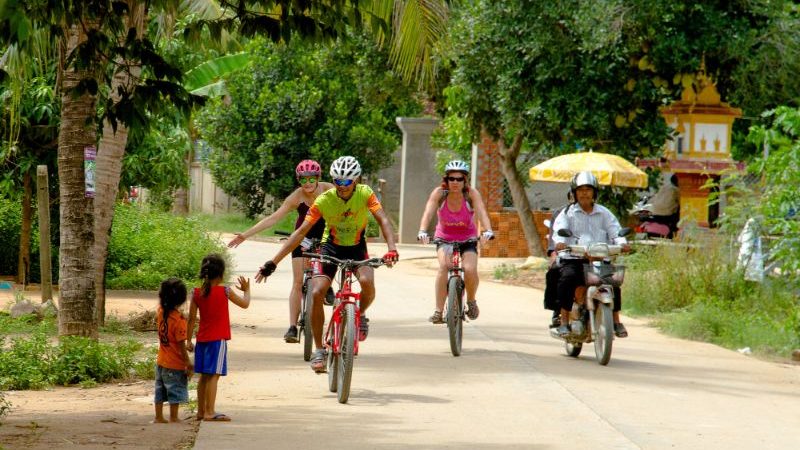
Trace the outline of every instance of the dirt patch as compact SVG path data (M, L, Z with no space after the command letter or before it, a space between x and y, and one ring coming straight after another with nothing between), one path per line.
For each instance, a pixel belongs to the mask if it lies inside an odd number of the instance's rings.
M0 421L0 450L23 449L40 449L44 450L78 448L83 449L134 448L141 449L185 449L193 446L199 427L198 423L189 419L191 411L182 405L179 418L186 419L180 423L164 424L152 424L154 413L152 380L142 380L137 382L108 384L86 389L79 387L57 387L40 391L4 391L5 399L12 403L11 412ZM107 295L107 311L121 320L151 316L157 305L157 294L153 292L126 292L111 291ZM157 342L156 334L152 333L136 333L136 337L148 343ZM14 297L7 290L0 293L0 308L4 308ZM24 296L36 302L39 298L39 292L26 290ZM164 405L165 416L169 414L169 406Z
M508 274L501 280L496 279L490 274L482 274L481 278L489 281L502 282L502 283L517 286L529 287L544 290L545 286L545 271L537 270L518 270L516 273Z

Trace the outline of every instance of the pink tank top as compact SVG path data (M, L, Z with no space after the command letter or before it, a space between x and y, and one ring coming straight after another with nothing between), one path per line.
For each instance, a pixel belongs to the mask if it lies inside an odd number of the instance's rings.
M435 232L435 236L450 241L463 241L477 236L477 229L473 220L473 212L469 208L465 197L462 201L461 207L458 212L451 211L448 207L448 203L445 199L437 213L438 221Z

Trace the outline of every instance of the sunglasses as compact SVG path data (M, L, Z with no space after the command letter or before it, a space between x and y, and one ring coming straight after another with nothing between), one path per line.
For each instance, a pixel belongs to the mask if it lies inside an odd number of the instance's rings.
M313 176L308 176L306 177L302 177L298 178L300 184L307 184L316 183L318 179L317 177Z
M466 178L462 177L455 177L449 176L445 178L448 179L446 180L453 182L464 182Z
M336 186L345 187L350 186L355 181L351 179L335 179L333 180L336 185Z

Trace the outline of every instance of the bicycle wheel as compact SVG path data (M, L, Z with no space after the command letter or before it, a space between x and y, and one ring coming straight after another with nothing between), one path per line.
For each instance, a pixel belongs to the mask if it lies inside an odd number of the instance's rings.
M613 322L612 311L610 305L603 303L599 303L598 307L595 312L595 329L597 333L594 340L595 352L599 365L607 365L610 360L612 348L613 336Z
M449 279L448 286L447 311L447 323L449 334L451 351L453 355L457 357L461 354L463 330L463 316L464 312L463 303L463 280L459 277L454 276Z
M332 331L331 329L332 334L327 338L329 338L327 347L328 351L327 356L326 363L328 378L328 386L330 392L337 392L338 384L338 377L339 355L334 352L334 336L339 335L341 327L335 323L332 323ZM333 322L334 317L331 317L331 321ZM341 343L341 336L340 338L339 337Z
M304 361L309 361L311 357L313 346L313 337L310 316L310 311L313 304L313 290L311 286L311 279L307 278L304 283L303 292L303 296L301 316L302 323L303 355Z
M338 401L341 403L346 403L349 397L353 367L355 342L358 338L356 327L356 312L354 303L347 303L344 309L344 315L342 323L342 330L341 351L338 360Z

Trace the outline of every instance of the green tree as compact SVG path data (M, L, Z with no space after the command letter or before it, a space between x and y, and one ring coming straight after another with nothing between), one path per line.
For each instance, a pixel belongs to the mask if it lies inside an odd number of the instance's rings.
M516 163L522 151L545 155L569 152L582 148L618 154L629 159L655 154L668 136L668 129L657 108L677 97L684 87L693 87L703 56L710 74L716 75L722 94L734 91L733 79L722 75L735 73L740 79L751 65L745 55L777 42L795 42L798 34L797 15L786 11L786 2L714 2L614 0L597 1L563 0L553 2L476 0L465 8L454 25L451 38L454 69L451 86L446 91L448 113L466 121L474 139L483 132L497 139L503 169L532 254L540 254L539 241ZM782 93L793 92L800 84L796 77L785 80L794 86L771 96L769 102L776 105L788 100ZM780 60L771 61L787 75L795 62L782 64ZM773 38L769 36L783 26L792 37Z
M99 317L94 303L97 289L102 289L102 267L107 251L108 236L124 150L127 140L127 128L146 127L150 118L144 111L152 112L169 103L187 114L192 100L179 85L181 73L158 53L143 31L151 9L177 10L184 3L179 0L146 1L142 0L91 0L87 1L49 0L36 2L7 0L0 7L0 45L23 43L29 40L35 27L47 29L53 39L63 39L59 61L61 104L61 118L58 145L58 170L62 221L60 230L61 252L59 331L63 335L96 336ZM361 26L364 13L377 18L376 11L395 11L382 7L406 2L377 1L361 3L344 0L297 1L293 0L267 1L219 2L222 12L216 20L199 20L187 36L200 37L204 28L210 29L213 38L221 37L224 28L237 29L247 35L263 34L275 41L285 39L293 32L300 36L319 38L334 38L348 26ZM96 199L85 197L83 176L84 149L95 146L100 148L97 164L99 194ZM189 6L196 12L214 2L188 1ZM403 58L414 64L421 63L415 58ZM384 22L376 31L389 29Z
M800 184L800 109L788 107L780 107L764 114L765 118L771 122L766 126L756 126L751 128L748 138L755 146L768 148L768 154L756 159L750 167L752 171L763 175L763 187L757 201L753 204L756 214L749 217L760 217L762 227L766 235L773 237L770 241L768 258L778 263L784 275L796 279L800 273L800 208L800 198L797 193L797 188Z
M323 46L297 40L281 45L271 45L257 39L249 46L254 59L251 69L234 75L227 81L230 98L210 103L198 118L198 127L211 148L208 158L210 169L221 188L245 205L250 216L264 211L265 193L281 199L294 189L294 167L301 159L314 158L325 166L338 156L349 154L359 159L366 174L373 173L391 163L391 156L399 143L400 134L394 122L396 117L418 114L421 109L410 88L389 69L386 54L364 35L354 35L347 39L341 38L332 46Z

